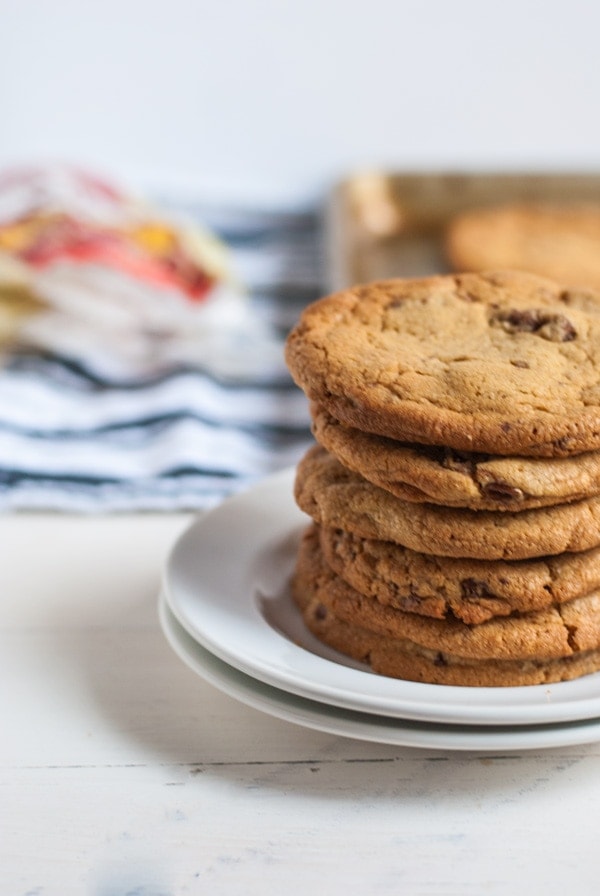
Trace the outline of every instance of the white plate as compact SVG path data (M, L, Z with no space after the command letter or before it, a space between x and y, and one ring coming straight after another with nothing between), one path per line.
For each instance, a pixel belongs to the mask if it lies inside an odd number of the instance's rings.
M600 740L600 719L551 725L481 726L438 724L386 717L336 707L291 694L261 682L225 663L200 645L178 622L169 609L166 599L162 596L159 605L159 616L166 638L177 655L198 675L221 691L243 703L277 718L326 733L373 742L407 747L432 749L507 752L580 745Z
M204 647L231 666L267 684L304 697L340 707L392 717L425 721L485 725L545 724L600 717L600 673L557 684L509 688L466 688L407 682L372 674L367 668L324 646L306 630L289 594L288 584L300 535L310 520L296 507L293 497L293 474L292 470L273 475L251 490L231 498L193 523L177 542L165 568L163 589L171 609L182 626Z

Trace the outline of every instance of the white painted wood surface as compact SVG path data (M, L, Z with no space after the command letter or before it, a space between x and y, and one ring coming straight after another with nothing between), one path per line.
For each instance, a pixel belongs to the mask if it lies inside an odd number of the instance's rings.
M156 602L161 568L169 548L190 517L149 515L90 518L30 514L0 517L0 894L8 896L177 896L185 894L404 894L428 896L498 894L597 894L600 889L600 745L504 755L423 751L370 744L308 731L249 709L204 683L179 661L164 640L157 621Z

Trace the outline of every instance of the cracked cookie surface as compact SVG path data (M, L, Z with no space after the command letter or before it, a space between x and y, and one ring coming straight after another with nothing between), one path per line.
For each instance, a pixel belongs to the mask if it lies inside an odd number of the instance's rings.
M567 290L550 280L517 271L432 277L418 280L389 280L351 288L307 306L286 342L286 362L296 382L310 398L347 426L401 441L497 455L560 457L600 449L600 296Z
M308 530L302 541L292 582L292 594L309 629L324 642L346 654L370 664L374 671L395 677L445 684L488 686L511 686L565 680L595 671L600 667L600 594L596 593L572 601L562 607L507 620L495 620L472 627L458 621L451 623L426 619L378 605L357 593L331 571L321 556L314 530Z
M419 553L389 542L362 538L342 530L317 527L320 549L328 566L357 591L382 603L401 610L440 619L454 617L468 624L478 624L494 617L538 611L585 595L600 588L600 547L581 553L570 553L534 560L512 561L483 561L442 557Z
M560 458L505 457L462 452L439 446L411 445L346 426L335 419L323 408L313 403L311 407L313 433L317 441L331 453L345 466L382 488L403 499L419 503L428 502L441 505L516 512L520 510L580 500L600 493L600 452L588 452L571 457Z

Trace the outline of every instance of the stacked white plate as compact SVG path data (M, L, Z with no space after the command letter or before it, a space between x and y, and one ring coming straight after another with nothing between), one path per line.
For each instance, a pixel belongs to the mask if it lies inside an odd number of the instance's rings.
M600 673L557 684L511 688L463 688L408 682L375 675L367 668L324 646L307 631L289 593L289 583L299 540L310 520L297 508L293 498L293 470L274 475L246 493L235 496L195 521L176 543L165 568L160 599L160 617L165 635L178 656L197 674L231 696L266 713L317 730L370 741L414 747L484 751L537 749L587 743L600 740Z

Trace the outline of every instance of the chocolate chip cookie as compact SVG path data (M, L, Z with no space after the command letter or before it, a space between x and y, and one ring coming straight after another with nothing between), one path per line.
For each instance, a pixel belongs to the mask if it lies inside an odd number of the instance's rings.
M345 425L405 442L497 455L561 457L600 449L600 297L565 289L552 281L522 272L498 272L434 277L417 280L388 280L348 289L307 306L287 340L286 357L292 376L309 397Z
M533 560L511 561L483 561L442 557L415 552L394 543L359 537L343 530L318 527L317 534L322 554L328 566L357 591L395 609L441 619L456 618L468 624L477 624L495 617L534 612L580 597L600 588L600 547L582 553L568 553Z
M346 426L335 419L324 408L312 403L311 412L315 439L346 467L358 473L374 484L407 501L435 503L441 505L516 512L521 510L569 502L600 494L600 451L562 458L506 457L459 451L443 447L408 444Z
M559 554L565 551L585 551L600 544L600 497L573 503L509 514L500 512L439 507L431 504L416 504L405 501L378 487L343 466L321 446L315 444L305 455L297 466L294 490L296 502L314 521L330 528L338 528L362 537L394 542L415 551L442 556L495 560L511 560Z
M518 617L470 626L456 620L450 623L425 618L384 607L353 590L330 570L321 556L314 530L308 530L302 542L292 583L292 593L310 630L319 638L344 653L370 663L374 671L393 676L436 683L499 686L529 684L568 679L594 671L600 667L600 597L598 592L572 601L558 608Z

